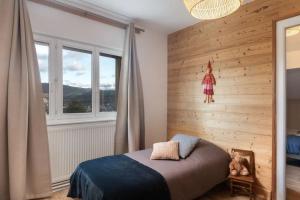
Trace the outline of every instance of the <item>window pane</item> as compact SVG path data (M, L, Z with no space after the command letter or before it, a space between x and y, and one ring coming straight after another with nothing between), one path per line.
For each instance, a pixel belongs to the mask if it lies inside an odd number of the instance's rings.
M63 50L63 113L85 113L92 112L92 98L91 79L92 57L91 52L74 49L65 47Z
M45 106L46 112L48 115L49 113L49 45L44 43L36 43L35 46L37 54L39 68L42 85L43 93L43 98Z
M100 56L100 78L99 82L100 102L100 112L113 112L117 110L117 94L116 85L118 85L119 72L120 66L120 62L121 58L119 57L102 54Z

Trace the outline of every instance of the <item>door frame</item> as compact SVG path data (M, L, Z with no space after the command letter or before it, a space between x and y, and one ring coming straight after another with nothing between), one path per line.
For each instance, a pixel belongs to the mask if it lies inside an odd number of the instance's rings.
M275 150L273 147L273 153L275 153L273 160L276 158L273 162L273 169L276 174L273 180L274 189L276 194L275 195L277 200L286 199L286 29L300 24L300 16L294 16L296 15L274 21L275 37L275 49L274 51L276 59L274 59L276 68L275 73L275 92L276 96L274 112L276 117L274 117L275 127L274 132L275 130L273 145L275 145Z

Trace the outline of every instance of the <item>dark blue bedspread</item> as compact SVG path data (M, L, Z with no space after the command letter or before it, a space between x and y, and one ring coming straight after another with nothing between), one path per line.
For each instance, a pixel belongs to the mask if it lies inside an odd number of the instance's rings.
M288 135L287 138L287 153L290 154L300 154L300 136L290 135Z
M70 189L67 197L77 198L81 198L84 200L170 200L170 195L169 190L165 180L158 172L124 155L119 155L115 156L110 156L84 162L79 165L71 177L70 182Z

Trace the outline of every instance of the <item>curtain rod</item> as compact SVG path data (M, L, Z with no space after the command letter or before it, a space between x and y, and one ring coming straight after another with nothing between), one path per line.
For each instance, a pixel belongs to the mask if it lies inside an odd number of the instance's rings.
M64 4L56 1L50 0L30 0L30 1L50 7L54 8L70 13L83 17L93 20L103 23L120 28L125 29L128 27L128 24L123 23L119 21L102 16L85 10L69 5ZM145 30L137 27L135 29L136 34L137 33L145 32Z

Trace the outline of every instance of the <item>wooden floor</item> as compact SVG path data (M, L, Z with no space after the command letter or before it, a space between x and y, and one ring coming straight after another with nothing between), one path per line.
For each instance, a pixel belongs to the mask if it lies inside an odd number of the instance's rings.
M296 167L291 165L287 165L286 168L286 182L287 188L288 188L300 193L300 167Z
M204 196L196 200L247 200L250 198L248 197L241 196L231 197L228 189L224 188L224 186L222 185L217 187ZM71 198L66 197L67 191L67 189L59 192L53 193L55 194L51 197L53 198L43 199L44 200L71 200Z
M286 177L287 195L287 199L289 200L300 199L300 167L296 167L291 165L287 165L286 168Z

